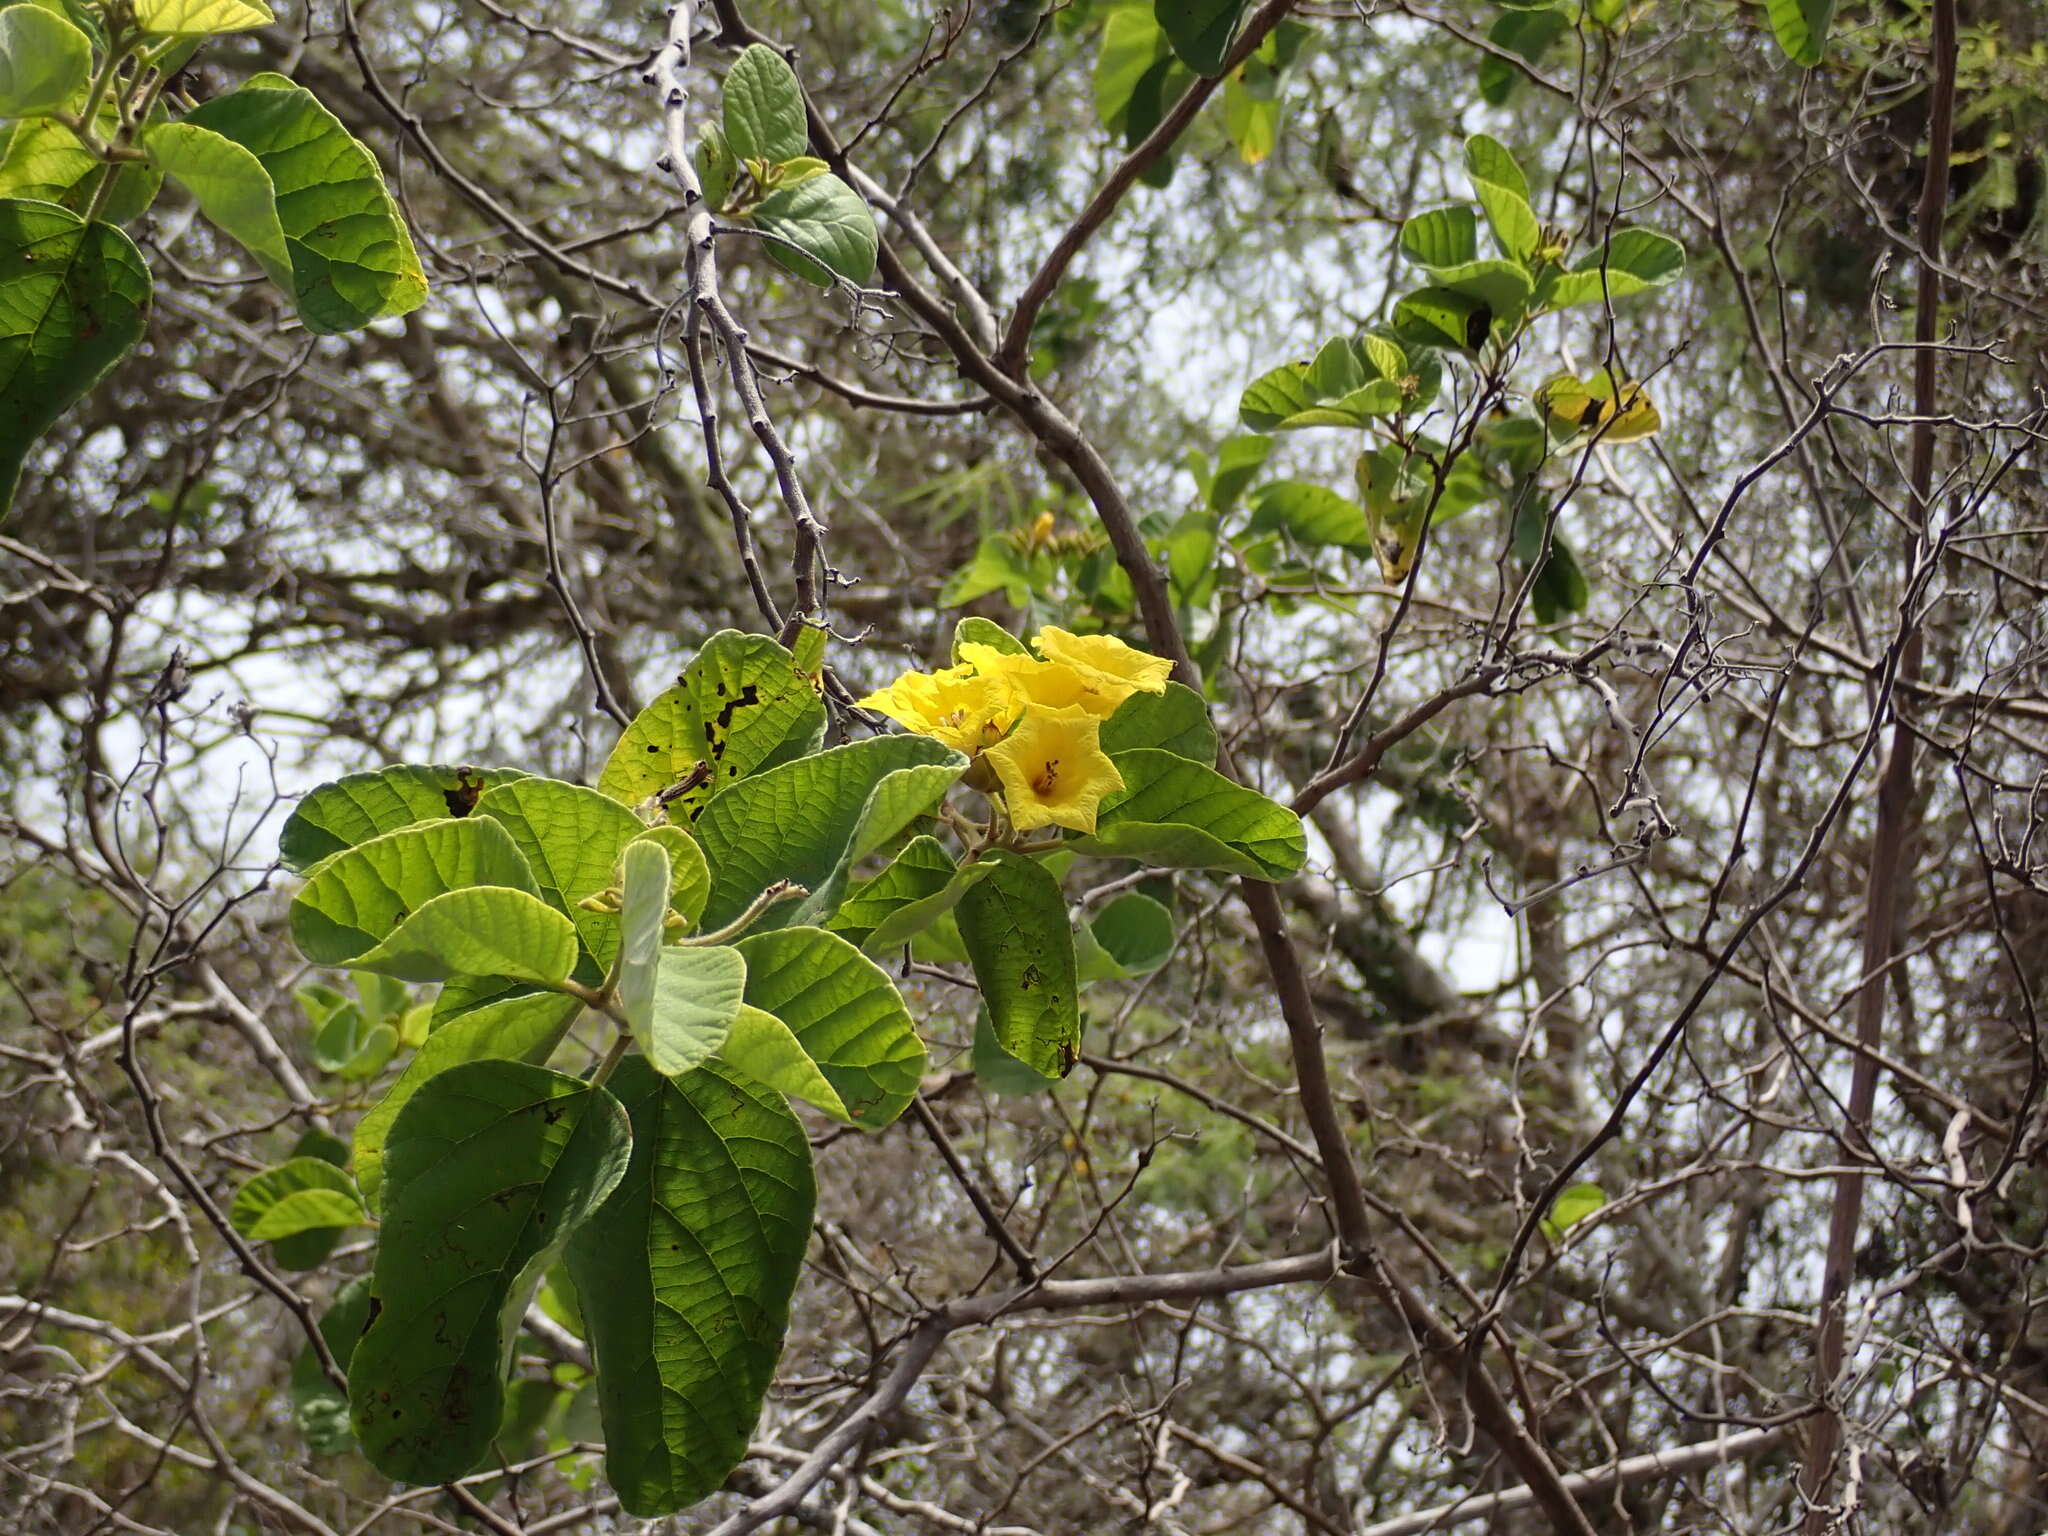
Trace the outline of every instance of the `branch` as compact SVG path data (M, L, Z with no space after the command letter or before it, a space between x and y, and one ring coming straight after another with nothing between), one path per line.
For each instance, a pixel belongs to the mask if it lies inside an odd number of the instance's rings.
M1908 478L1915 514L1904 540L1900 611L1904 634L1896 676L1910 681L1919 671L1924 636L1916 617L1922 563L1937 557L1926 538L1931 522L1939 353L1936 346L1942 281L1938 268L1952 147L1957 58L1956 0L1934 0L1928 140L1917 219L1919 251L1914 367L1915 404ZM1882 1047L1888 978L1901 914L1907 846L1919 815L1914 782L1915 737L1894 694L1891 738L1878 789L1877 817L1867 865L1861 985L1855 1000L1856 1039L1863 1048L1854 1061L1847 1110L1847 1142L1852 1153L1867 1147L1878 1069L1875 1053ZM1813 1386L1820 1408L1800 1472L1799 1489L1806 1504L1805 1536L1822 1536L1837 1523L1826 1501L1842 1430L1839 1385L1844 1349L1846 1291L1852 1278L1866 1173L1853 1161L1838 1178L1831 1215L1815 1346Z

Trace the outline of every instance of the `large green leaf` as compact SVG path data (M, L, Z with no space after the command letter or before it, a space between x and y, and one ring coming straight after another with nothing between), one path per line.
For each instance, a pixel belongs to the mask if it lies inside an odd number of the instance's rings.
M526 891L495 885L476 885L433 897L407 916L382 942L348 962L357 969L417 982L444 981L455 976L494 976L555 987L574 971L579 952L574 926L567 917Z
M533 875L505 827L485 817L424 822L383 833L331 857L313 870L289 908L291 936L306 957L320 964L346 965L378 944L411 914L438 896L474 885L502 886L538 895Z
M1836 0L1767 0L1767 14L1774 36L1787 55L1796 63L1807 68L1815 67L1821 62L1831 25Z
M279 859L287 870L301 874L333 854L400 827L427 821L468 816L490 788L529 776L519 769L477 769L467 766L399 765L351 774L315 788L302 799L280 832Z
M782 1019L835 1090L853 1121L876 1128L893 1122L916 1093L927 1060L924 1046L891 978L842 937L813 927L793 927L750 936L736 946L747 960L745 1003Z
M1171 46L1148 5L1141 0L1109 10L1093 74L1093 93L1098 118L1111 133L1122 135L1129 123L1133 97L1140 84L1160 60L1168 56Z
M329 1381L316 1353L308 1343L294 1362L289 1383L297 1424L310 1449L318 1455L337 1455L353 1446L346 1392ZM364 1274L344 1285L319 1321L318 1327L337 1366L345 1373L352 1361L354 1348L369 1320L370 1278Z
M577 1079L524 1063L493 1059L456 1066L425 1083L399 1114L385 1147L385 1213L372 1281L374 1317L355 1350L350 1372L351 1423L364 1453L379 1471L408 1483L433 1484L465 1474L486 1454L502 1418L507 1358L534 1282L572 1234L608 1196L626 1172L632 1141L626 1115L612 1095Z
M1008 1052L997 1039L987 1007L977 1010L976 1030L970 1059L978 1084L987 1091L1006 1096L1032 1096L1049 1090L1059 1085L1060 1076L1041 1073L1026 1065Z
M745 997L749 968L740 951L728 946L666 948L661 950L645 1006L629 1014L634 1036L649 1063L664 1076L681 1077L718 1052Z
M153 167L188 188L207 218L251 253L274 282L289 291L294 283L291 256L277 210L276 190L261 161L248 149L210 130L187 122L157 124L143 136L142 145Z
M621 882L621 906L617 919L618 945L616 999L629 1025L643 1041L652 1027L656 982L661 959L671 874L667 850L659 844L649 842L629 846L618 860Z
M1128 698L1100 728L1099 743L1102 750L1111 754L1141 746L1151 746L1208 764L1214 764L1218 749L1217 736L1202 696L1181 683L1169 681L1163 694L1137 693Z
M263 0L136 0L132 11L137 25L145 32L160 36L201 38L249 30L272 24L276 19Z
M615 1193L568 1244L568 1267L580 1297L604 1301L584 1308L598 1373L609 1482L629 1515L651 1517L675 1512L709 1495L744 1456L779 1354L811 1224L815 1190L805 1131L778 1094L713 1061L675 1081L662 1078L641 1059L628 1057L609 1081L633 1120L633 1161Z
M1080 1022L1073 936L1060 883L1040 862L1001 849L984 857L994 871L963 895L955 915L979 985L996 1042L1010 1055L1045 1078L1064 1077L1079 1055ZM1160 751L1158 755L1197 769L1187 760Z
M1506 10L1493 21L1486 38L1506 53L1533 64L1539 61L1551 45L1571 27L1571 17L1560 8ZM1478 79L1481 98L1491 106L1504 106L1525 77L1522 71L1501 55L1489 52L1480 61Z
M70 129L52 118L23 119L0 131L0 197L55 203L81 216L92 207L108 168ZM100 222L124 224L146 209L159 192L163 176L146 165L130 164L122 167L120 177L97 212ZM100 132L110 134L118 128L118 117L102 117Z
M792 68L777 51L759 43L744 49L725 76L722 104L723 137L737 159L779 163L805 156L809 144L803 93Z
M1540 223L1530 203L1526 178L1506 146L1482 133L1467 139L1465 158L1467 171L1496 243L1503 255L1517 262L1528 262L1542 243Z
M1650 288L1667 285L1683 273L1685 262L1684 248L1675 240L1650 230L1626 229L1615 232L1602 247L1575 261L1571 271L1555 274L1539 295L1540 301L1557 308L1629 298Z
M522 992L495 998L448 1018L436 1027L380 1101L363 1114L353 1133L353 1161L357 1184L372 1209L378 1209L384 1183L384 1151L390 1130L401 1110L425 1084L443 1072L472 1061L506 1059L542 1064L557 1046L582 1007L576 998L549 992Z
M1410 218L1403 226L1399 239L1401 249L1410 259L1427 268L1451 267L1476 260L1478 254L1475 216L1469 206L1456 205L1430 210Z
M709 866L701 846L689 832L676 825L660 825L644 829L633 840L658 844L668 854L671 871L670 905L691 927L696 924L709 897L711 881Z
M713 929L734 919L772 882L788 879L812 893L800 909L793 901L769 912L762 920L767 926L826 919L836 908L850 863L880 848L934 808L967 765L967 758L927 736L895 735L842 745L757 774L716 796L697 818L695 830L713 870L713 888L702 921Z
M804 280L828 289L840 278L857 285L868 283L874 273L879 241L872 214L857 192L829 171L775 190L752 209L751 217L766 237L767 253L778 263Z
M1413 371L1402 349L1384 336L1372 335L1356 339L1338 338L1326 343L1311 360L1285 364L1256 379L1241 396L1240 419L1256 431L1293 430L1313 426L1365 427L1375 419L1427 402L1420 370Z
M8 506L30 445L113 366L142 336L151 290L149 272L132 241L108 223L87 223L68 210L50 203L0 199L0 513Z
M91 81L91 43L84 33L53 11L36 4L12 4L0 10L0 117L20 118L39 117L67 109Z
M406 314L426 300L427 283L409 235L374 157L308 92L277 74L258 74L236 90L203 103L182 120L213 131L251 151L275 185L277 213L290 256L293 289L301 319L311 332L331 334L356 330L376 319Z
M583 909L581 901L615 884L621 850L646 828L628 808L597 790L546 778L521 778L496 786L477 800L474 815L491 817L505 826L533 871L543 898L568 917L601 967L608 967L617 953L619 925L614 915Z
M1093 836L1076 841L1078 849L1106 856L1130 857L1154 866L1221 869L1250 878L1276 880L1298 872L1305 858L1305 836L1296 813L1200 764L1158 749L1138 749L1117 754L1113 759L1125 781L1125 789L1105 801Z
M945 848L933 837L922 835L911 840L888 866L850 891L827 927L869 952L880 952L901 944L952 907L964 886L956 882L957 866Z
M230 1208L230 1222L240 1235L253 1242L271 1242L311 1230L348 1227L366 1221L369 1214L353 1180L334 1163L315 1157L296 1157L251 1177L237 1190Z
M1210 76L1221 74L1249 0L1154 0L1154 16L1181 60L1199 74Z
M1099 912L1089 925L1094 939L1124 975L1138 975L1157 969L1171 953L1176 939L1172 912L1161 902L1143 892L1131 891L1120 894Z
M813 680L799 669L791 653L769 637L722 630L707 641L673 687L650 702L628 727L608 758L597 785L601 792L631 807L696 775L702 782L669 802L669 816L678 822L694 817L712 796L747 775L814 750L822 738L826 715Z
M759 1008L747 1004L738 1010L719 1052L719 1058L740 1074L786 1095L808 1102L836 1120L852 1124L852 1117L837 1091L783 1020Z
M1296 544L1309 548L1336 547L1361 551L1371 550L1371 535L1365 511L1349 499L1312 482L1278 481L1262 486L1253 498L1253 514L1247 528L1254 533L1274 529L1285 531ZM1127 746L1157 745L1147 741L1126 741Z

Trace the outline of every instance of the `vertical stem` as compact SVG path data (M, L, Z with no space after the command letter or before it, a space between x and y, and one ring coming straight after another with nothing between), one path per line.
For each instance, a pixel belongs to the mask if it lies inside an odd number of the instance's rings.
M1853 1067L1847 1110L1849 1157L1867 1156L1889 976L1906 879L1905 851L1917 814L1914 786L1914 737L1897 704L1918 672L1924 641L1913 614L1919 562L1933 557L1924 540L1930 523L1935 444L1932 418L1937 404L1940 285L1939 263L1953 132L1957 44L1956 0L1934 0L1927 150L1916 223L1919 252L1916 306L1915 400L1909 468L1913 513L1902 561L1900 623L1907 627L1900 653L1888 754L1879 782L1876 824L1867 868L1862 979L1854 1010L1859 1052ZM1839 1523L1826 1502L1842 1437L1841 1373L1846 1329L1846 1304L1866 1179L1860 1167L1850 1167L1836 1181L1815 1343L1813 1390L1820 1407L1808 1439L1798 1487L1806 1503L1805 1536L1822 1536Z

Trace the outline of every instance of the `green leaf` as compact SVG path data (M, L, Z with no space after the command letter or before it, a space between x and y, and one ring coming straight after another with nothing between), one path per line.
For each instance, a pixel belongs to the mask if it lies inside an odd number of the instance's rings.
M369 1080L379 1074L395 1052L397 1042L395 1030L386 1023L368 1018L357 1004L349 1002L331 1012L320 1025L310 1048L316 1067L355 1081Z
M940 902L955 878L956 866L952 857L934 837L923 834L911 840L891 863L874 876L851 889L827 927L864 949L876 953L906 941L911 935L950 908L952 901Z
M616 997L621 1010L636 1036L644 1043L653 1027L656 984L665 936L664 925L672 879L667 851L661 845L650 842L629 845L618 861L621 883L621 906L618 918Z
M149 272L134 244L111 224L87 222L55 204L9 199L0 202L0 513L10 501L30 445L95 384L142 335L151 291Z
M1474 297L1433 285L1413 292L1396 302L1394 326L1399 338L1408 344L1476 351L1488 338L1495 315Z
M971 1059L973 1070L979 1083L988 1091L1005 1096L1031 1096L1050 1090L1058 1085L1060 1078L1035 1071L1005 1050L997 1038L986 1006L977 1010L976 1030Z
M1596 1184L1580 1183L1571 1185L1559 1193L1541 1224L1545 1236L1555 1242L1574 1226L1599 1210L1607 1203L1604 1188Z
M1127 788L1105 800L1095 835L1074 842L1076 849L1105 856L1128 857L1159 867L1216 868L1254 879L1279 880L1300 870L1307 850L1300 819L1290 810L1200 764L1158 749L1135 749L1113 757Z
M476 885L503 886L537 896L534 877L504 826L484 817L425 822L384 833L337 854L313 869L289 908L292 938L307 958L321 964L346 965L377 945L403 921L438 895Z
M90 83L92 68L92 46L86 35L61 16L36 4L13 4L0 9L0 117L22 118L39 117L65 110Z
M1145 974L1161 966L1171 953L1175 943L1175 928L1172 913L1163 903L1138 891L1120 894L1097 914L1090 926L1095 940L1126 974Z
M369 1214L350 1176L330 1162L314 1157L297 1157L253 1176L238 1189L230 1208L230 1223L241 1236L253 1242L269 1242L311 1230L346 1227L367 1222Z
M808 1102L836 1120L853 1124L852 1118L836 1090L785 1023L764 1010L748 1005L741 1007L719 1052L719 1058L739 1073L788 1096Z
M1542 244L1541 225L1528 200L1527 180L1506 148L1486 135L1474 135L1466 145L1466 168L1496 244L1502 255L1519 264L1528 262Z
M1495 19L1486 36L1497 47L1534 65L1571 24L1568 15L1546 0L1543 8L1508 10ZM1503 106L1525 79L1524 73L1502 57L1489 52L1480 62L1478 80L1481 97L1488 105Z
M1176 53L1189 68L1207 77L1221 74L1249 0L1154 0L1154 16Z
M644 1012L628 1015L635 1039L651 1066L662 1075L673 1078L686 1074L719 1051L746 992L750 969L740 950L729 946L672 947L661 950L650 995Z
M1044 1077L1063 1077L1078 1058L1080 1032L1073 936L1059 881L1035 860L1000 849L983 857L995 870L963 895L955 914L998 1043L1009 1054Z
M687 925L694 927L701 916L710 892L711 879L708 863L701 847L691 834L679 826L661 825L647 828L636 835L633 841L657 844L668 854L671 871L670 907L685 919Z
M293 267L284 232L278 217L275 189L261 161L245 147L205 128L186 122L157 124L143 136L142 145L153 167L187 187L208 219L248 250L276 284L290 292L293 285Z
M1474 261L1478 254L1475 216L1469 206L1458 205L1431 210L1410 218L1403 226L1399 239L1401 249L1410 259L1427 268L1447 268Z
M1226 439L1217 449L1215 474L1207 480L1204 492L1209 507L1214 512L1227 515L1234 509L1240 497L1270 456L1274 441L1265 435L1242 435Z
M837 277L860 286L873 277L878 249L878 237L872 214L858 194L836 175L825 173L773 191L750 211L754 223L768 236L767 251L776 262L804 280L829 289Z
M17 120L10 129L0 130L0 197L55 203L82 217L91 206L109 169L67 127L51 118ZM145 165L127 164L98 213L98 221L119 225L135 218L153 202L161 186L162 175ZM99 125L103 134L114 132L119 118L103 116Z
M939 607L956 607L993 593L1001 592L1013 607L1024 607L1030 600L1034 574L1030 563L1005 533L991 533L981 539L971 560L947 578L939 594Z
M567 979L577 965L578 949L575 927L567 917L526 891L487 884L459 889L427 900L380 943L349 962L353 967L417 982L444 981L456 975L501 977L553 987Z
M354 331L377 319L403 315L418 307L427 297L427 283L409 235L374 157L308 92L277 74L258 74L237 90L203 103L182 120L233 140L255 156L275 187L277 214L290 257L293 290L302 322L316 335Z
M1836 0L1767 0L1767 14L1774 36L1788 57L1804 68L1813 68L1821 62L1832 21Z
M309 1343L295 1360L289 1381L296 1422L309 1447L316 1455L336 1455L353 1446L346 1392L329 1381ZM343 1286L318 1322L319 1330L337 1366L346 1374L352 1360L354 1348L369 1319L370 1277L359 1276Z
M1030 655L1029 648L1020 640L991 620L977 616L967 616L958 621L955 627L950 653L953 663L957 665L962 661L964 644L982 644L1008 655Z
M1169 681L1163 694L1133 693L1099 729L1100 749L1110 754L1140 746L1151 746L1213 766L1217 753L1217 736L1202 696L1182 683Z
M273 24L275 17L262 0L137 0L132 9L135 20L142 31L159 36L202 38L244 31Z
M677 1081L663 1079L638 1058L627 1058L610 1081L632 1118L634 1156L614 1196L570 1240L567 1265L585 1307L602 1408L608 1480L628 1514L649 1518L681 1510L716 1490L745 1453L780 1351L811 1225L815 1188L804 1129L778 1094L712 1061Z
M791 653L769 637L726 630L713 635L684 670L676 685L649 703L623 733L600 775L597 789L631 808L700 772L704 781L668 803L668 815L676 822L694 818L713 794L747 775L813 751L822 738L826 713L811 679L798 668Z
M627 807L599 791L551 779L524 777L494 787L477 800L473 814L499 821L511 835L534 874L542 898L572 921L583 943L601 967L608 967L617 954L619 926L615 915L587 910L579 903L615 884L621 851L647 828Z
M349 1373L352 1426L366 1457L385 1475L418 1485L443 1482L469 1472L486 1453L503 1417L503 1377L532 1285L568 1239L617 1186L633 1149L626 1115L611 1094L574 1078L522 1063L498 1060L466 1063L428 1080L399 1113L385 1149L385 1213L371 1286L374 1317L356 1348Z
M358 1185L371 1208L378 1208L383 1186L384 1149L391 1127L401 1110L426 1083L449 1069L472 1061L503 1059L542 1064L560 1042L583 1006L574 997L546 992L501 996L448 1018L436 1026L383 1098L361 1117L353 1134L354 1167Z
M1498 259L1483 259L1432 270L1435 291L1459 295L1476 302L1480 309L1496 320L1518 318L1526 307L1536 284L1531 273L1517 261Z
M1255 56L1226 80L1223 93L1225 129L1246 165L1263 164L1277 147L1282 106L1274 86L1275 70Z
M1375 418L1399 413L1408 399L1397 381L1375 378L1340 396L1326 396L1316 391L1311 375L1313 364L1294 363L1275 369L1248 386L1240 402L1240 420L1257 431L1294 430L1314 426L1365 427Z
M792 69L780 54L765 45L753 44L744 49L725 76L722 111L723 137L737 161L758 160L775 163L803 157L809 142L803 91Z
M916 1092L926 1064L925 1048L893 982L883 970L840 936L812 927L793 927L750 936L736 946L746 959L746 1004L774 1015L786 1025L829 1082L856 1123L873 1128L893 1123Z
M701 130L694 158L706 202L715 211L725 211L740 167L719 124L704 124Z
M465 766L401 765L351 774L313 789L299 804L280 831L279 859L288 871L302 874L333 854L387 832L416 823L469 815L489 788L529 776L519 769L477 769Z
M1139 85L1159 61L1168 56L1171 46L1152 13L1151 6L1140 1L1110 9L1093 73L1094 100L1099 120L1112 134L1123 135L1129 123L1133 97Z
M1547 306L1560 309L1580 304L1596 304L1630 297L1654 287L1665 286L1682 274L1685 264L1684 248L1669 237L1644 229L1624 229L1613 234L1604 246L1577 260L1570 271L1555 275L1542 297Z
M1299 545L1307 547L1334 547L1370 551L1371 536L1364 510L1348 499L1321 486L1299 481L1277 481L1260 488L1253 500L1254 512L1248 527L1251 532L1281 529ZM1131 741L1130 746L1155 745L1151 742Z
M1531 193L1526 176L1510 151L1497 140L1486 134L1475 134L1466 139L1464 161L1468 175L1476 182L1485 182L1499 187L1526 201Z
M936 807L967 765L967 758L928 736L894 735L839 746L754 775L715 797L697 819L695 830L713 870L713 889L702 920L713 929L734 920L774 881L793 880L811 893L801 907L789 902L762 917L764 926L825 919L836 909L850 863L878 850Z

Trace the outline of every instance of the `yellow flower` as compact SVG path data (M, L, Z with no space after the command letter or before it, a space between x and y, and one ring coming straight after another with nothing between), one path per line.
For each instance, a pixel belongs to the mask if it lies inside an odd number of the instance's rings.
M986 759L997 771L1011 823L1023 832L1053 824L1088 834L1094 832L1100 802L1105 795L1123 788L1122 776L1099 745L1100 718L1084 709L1035 706L1027 710L1012 733L986 752Z
M991 646L970 642L960 647L964 659L984 676L1004 679L1023 703L1033 708L1080 709L1099 718L1108 718L1135 689L1128 681L1096 670L1041 660L1028 654L1005 652Z
M934 673L906 672L896 683L859 701L861 707L876 709L916 733L928 735L972 756L1001 738L1016 718L1022 705L1006 678L981 675L965 664Z
M1125 697L1131 692L1163 693L1173 665L1170 659L1151 655L1109 635L1078 636L1054 626L1042 627L1035 639L1036 648L1050 662L1064 664L1103 678L1113 679L1125 686Z

